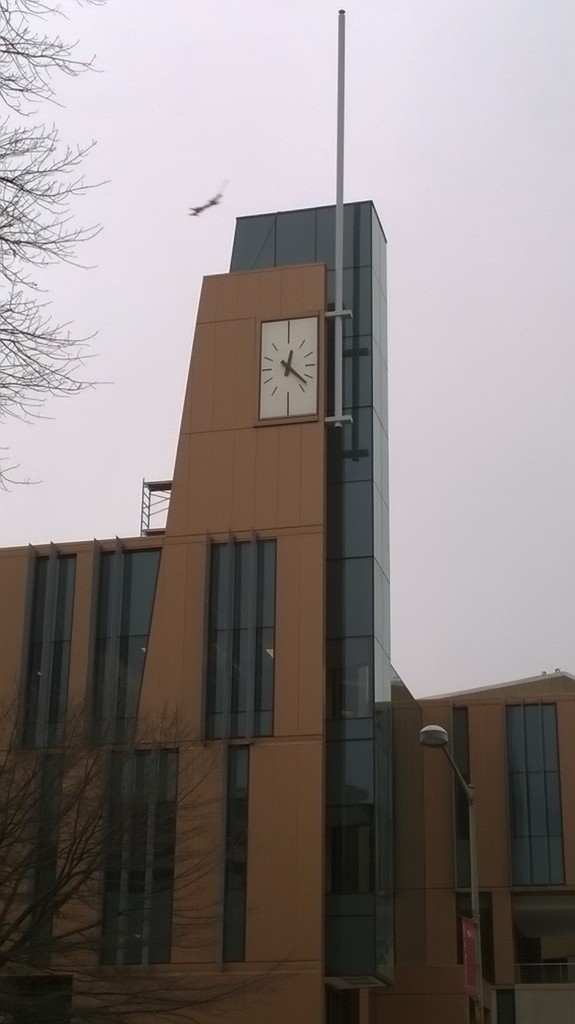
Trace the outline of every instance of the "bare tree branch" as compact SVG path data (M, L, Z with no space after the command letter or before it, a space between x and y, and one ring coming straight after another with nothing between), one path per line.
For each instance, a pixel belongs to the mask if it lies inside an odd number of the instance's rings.
M89 338L75 337L68 324L53 320L37 276L50 263L77 263L77 247L97 234L98 228L74 225L72 204L91 187L82 176L81 163L94 144L73 147L61 143L57 128L35 121L38 105L55 101L55 80L59 75L74 77L91 68L93 61L76 59L75 44L47 31L65 11L56 0L0 0L0 100L7 112L0 124L0 423L11 417L28 419L37 415L48 397L73 395L90 385L79 375ZM0 462L0 486L6 487L13 480ZM77 0L96 4L103 0Z

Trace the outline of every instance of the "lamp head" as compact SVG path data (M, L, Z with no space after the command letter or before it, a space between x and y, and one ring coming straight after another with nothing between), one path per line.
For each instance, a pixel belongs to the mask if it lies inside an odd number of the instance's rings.
M448 733L443 727L433 724L424 727L420 731L420 741L422 745L430 747L447 747L449 740Z

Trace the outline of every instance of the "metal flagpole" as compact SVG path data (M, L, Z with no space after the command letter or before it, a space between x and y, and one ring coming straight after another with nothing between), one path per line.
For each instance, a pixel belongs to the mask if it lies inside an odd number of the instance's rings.
M352 315L351 311L343 309L343 250L344 216L343 194L344 178L344 136L345 92L345 10L340 10L338 14L338 67L336 189L335 226L335 309L326 313L326 317L332 317L335 321L334 328L334 416L326 417L326 421L341 427L343 423L352 422L352 416L343 414L343 319Z

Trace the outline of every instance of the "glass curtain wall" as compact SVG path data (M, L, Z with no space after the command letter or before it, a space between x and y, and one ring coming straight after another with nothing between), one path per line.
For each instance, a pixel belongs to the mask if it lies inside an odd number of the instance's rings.
M92 722L93 738L98 742L121 742L129 738L136 722L161 551L153 549L127 551L119 550L100 554L92 692Z
M512 881L514 885L562 885L565 881L563 851L563 838L556 712L555 704L526 704L506 707L508 775L510 813L511 865Z
M39 557L34 561L32 588L32 597L27 668L24 683L22 714L22 743L24 747L43 747L57 745L62 739L67 700L76 556L58 556L55 549L49 557Z
M391 773L391 720L385 709L389 707L391 672L389 660L389 550L385 237L371 202L344 206L344 308L352 310L353 318L344 320L343 365L344 412L352 415L353 423L327 430L327 500L326 625L327 703L326 974L391 977L393 955L393 902L389 839L392 828ZM239 219L237 226L230 270L236 271L323 261L328 267L328 306L333 310L334 290L335 208L326 207ZM328 396L331 392L332 367L328 356ZM333 348L328 337L328 355Z

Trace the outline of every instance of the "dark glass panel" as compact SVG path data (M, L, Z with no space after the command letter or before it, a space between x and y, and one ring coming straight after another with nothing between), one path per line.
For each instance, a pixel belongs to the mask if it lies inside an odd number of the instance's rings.
M207 694L207 710L209 714L218 713L223 714L226 677L226 649L227 631L220 630L211 634L208 655L208 678L209 682Z
M328 456L328 478L329 482L363 480L372 480L373 474L372 452L373 448L373 414L371 408L353 409L353 422L344 424L341 428L329 430L327 434ZM346 414L350 412L349 408L345 410Z
M264 712L269 713L270 726L263 734L261 730L262 722L254 729L256 735L271 734L271 714L273 710L274 672L275 659L274 640L274 630L270 628L256 630L256 669L254 703L256 715L260 715Z
M316 209L310 209L277 214L276 233L276 243L275 266L281 266L315 262L316 244Z
M529 834L529 818L527 788L527 780L526 773L515 772L509 775L511 812L510 817L511 836L524 836Z
M553 885L561 885L565 884L563 848L562 835L558 836L553 836L549 837L548 844L550 871L549 883Z
M256 623L257 627L274 627L275 622L276 572L276 541L258 541L258 577Z
M511 706L506 709L508 762L510 771L525 771L526 767L525 758L525 743L523 721L522 708L518 706Z
M497 1002L497 1020L498 1024L516 1024L515 1001L515 992L513 988L508 990L497 990L496 994Z
M259 736L268 736L273 735L273 711L256 711L254 714L254 735Z
M176 823L176 807L175 800L178 765L178 752L174 750L141 750L128 754L112 753L110 761L107 849L105 853L101 958L103 963L123 963L127 964L168 962L170 958Z
M372 275L370 266L347 268L343 274L343 301L344 309L351 310L353 316L343 319L343 333L346 338L355 335L372 335ZM333 309L335 301L335 271L328 271L327 278L328 308Z
M327 804L331 806L374 804L374 750L372 740L347 740L345 741L330 741L327 745Z
M529 845L529 839L526 837L514 837L511 846L512 874L512 881L514 885L527 885L531 884L530 852Z
M121 631L121 635L147 635L149 631L157 577L160 551L156 550L141 550L124 553L123 601Z
M76 561L75 555L58 558L58 582L55 613L54 640L70 640L71 633Z
M249 750L245 747L230 747L228 752L227 806L226 813L226 858L224 914L223 957L226 962L243 960L245 956L245 925L246 903L248 814L248 786Z
M375 974L375 917L373 908L374 898L371 898L371 913L363 915L351 913L336 919L327 913L325 934L326 940L326 974L334 976L340 975L369 976Z
M27 674L23 700L23 724L22 739L24 746L46 746L58 742L60 729L64 721L69 671L69 643L71 631L75 573L75 555L55 558L37 558L34 568L34 579Z
M248 697L248 666L249 644L249 631L245 629L235 629L233 633L232 656L232 669L231 710L234 714L247 711Z
M527 763L526 767L529 772L542 771L544 766L543 753L543 737L540 705L527 705L523 708L525 728L525 739L527 755Z
M233 607L234 611L233 620L235 629L247 629L250 624L251 571L252 563L252 545L248 543L235 543L233 547L234 559L234 594Z
M342 484L328 484L327 493L327 557L359 557L373 555L373 487L370 481L359 481Z
M532 836L545 836L547 833L547 820L545 794L544 776L542 772L527 772L527 784L529 811L529 831Z
M41 641L32 642L29 653L28 679L26 684L23 719L22 742L24 747L35 746L41 675L41 663L43 646Z
M256 735L270 734L273 705L276 541L252 541L213 546L211 552L210 589L210 618L209 622L206 707L206 728L208 736L223 735L229 715L230 736L240 737L252 732ZM233 558L233 574L227 572ZM228 590L233 577L233 594Z
M230 269L232 271L238 271L266 268L275 266L275 230L277 214L237 219Z
M555 771L544 771L545 765L557 765L556 709L554 705L534 705L508 706L507 711L512 879L515 885L534 885L563 884L564 874L562 844L562 828L559 772ZM512 771L517 761L528 771Z
M461 887L470 885L469 838L469 808L467 798L460 785L453 779L453 791L455 815L456 859L456 884ZM469 783L469 754L468 711L467 707L455 707L452 712L452 735L453 757L465 780Z
M541 705L544 752L544 768L549 771L557 771L559 767L558 758L557 725L555 705Z
M326 1024L359 1024L359 990L339 990L327 988L326 997Z
M31 633L31 638L32 642L36 642L41 641L43 637L48 573L48 557L36 558L35 568L32 610Z
M97 615L96 630L96 636L101 637L108 636L112 634L111 612L112 576L115 556L114 552L105 552L100 554L99 563L99 585Z
M539 884L544 885L549 884L550 880L549 863L549 854L547 837L542 836L532 835L529 841L530 849L531 873L530 884Z
M371 203L358 203L344 205L344 267L367 266L371 263ZM335 207L324 207L317 210L317 236L316 261L325 262L330 269L335 266Z
M559 781L558 773L554 772L546 772L544 776L545 782L545 793L547 812L547 833L551 836L560 836L562 833L562 820Z
M353 408L372 405L372 343L370 335L354 335L346 337L343 344L343 405L347 408ZM332 385L327 392L331 394L333 389Z
M53 904L47 896L52 891L56 881L58 849L59 823L62 785L62 758L56 754L46 754L42 756L38 778L38 814L33 872L32 904L34 919L34 931L30 946L31 959L36 966L45 966L49 963L53 924Z
M374 889L375 872L373 806L365 805L333 807L327 808L326 879L326 891L334 893L369 893Z
M228 624L227 620L229 565L230 547L226 544L218 544L211 547L210 598L210 630L219 630L227 628Z
M328 560L327 565L328 580L327 595L327 630L329 638L373 635L374 622L373 573L373 560L369 558L356 558L352 559Z
M327 701L329 718L367 718L371 716L373 707L373 643L370 638L354 637L353 638L330 640L327 644Z

